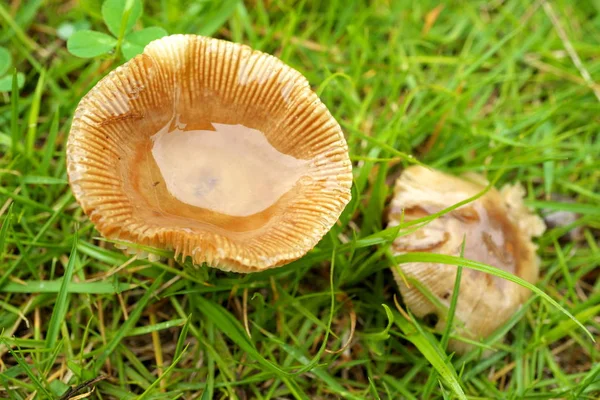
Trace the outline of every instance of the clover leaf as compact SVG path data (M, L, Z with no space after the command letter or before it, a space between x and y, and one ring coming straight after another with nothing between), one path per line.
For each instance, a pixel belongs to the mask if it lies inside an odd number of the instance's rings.
M141 53L147 44L168 34L162 27L149 27L131 32L134 26L143 13L142 0L105 0L102 6L102 15L108 30L112 35L92 30L80 30L73 33L68 39L67 48L71 54L83 58L91 58L111 54L117 47L121 52L124 58L128 60Z
M102 15L105 23L112 34L116 37L128 32L132 29L136 21L141 17L143 10L141 0L130 0L126 1L120 0L105 0L102 6ZM125 13L128 13L125 21ZM126 27L122 27L124 23ZM122 29L124 29L122 34Z
M68 51L79 57L86 58L92 58L110 52L117 45L117 39L107 34L91 30L82 30L74 33L68 40L67 45Z
M165 36L168 34L162 27L148 27L131 33L126 36L122 48L122 52L125 58L128 60L141 53L146 45L152 41Z

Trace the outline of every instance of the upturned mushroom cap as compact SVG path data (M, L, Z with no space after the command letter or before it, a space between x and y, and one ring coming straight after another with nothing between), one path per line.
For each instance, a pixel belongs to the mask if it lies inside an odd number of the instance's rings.
M75 197L98 230L105 237L174 251L176 256L191 257L194 264L206 263L224 270L251 272L282 265L302 256L315 245L337 220L349 200L352 177L347 145L340 127L301 74L274 57L238 44L194 35L173 35L150 43L141 54L106 76L82 99L76 111L67 146L68 177Z
M536 247L531 241L531 237L541 235L545 229L543 220L530 212L523 204L524 189L519 185L507 185L499 192L494 188L478 199L437 218L410 234L397 238L393 244L393 253L398 254L409 252L428 252L459 256L464 238L465 242L464 257L493 266L516 275L531 283L538 279L539 260L536 254ZM509 281L484 273L464 268L462 275L455 317L455 332L464 337L478 340L486 337L505 323L530 295L529 290ZM472 174L466 180L419 166L414 166L405 170L396 182L389 217L389 226L395 226L400 223L403 211L405 222L433 214L475 195L483 190L487 184L481 176ZM437 329L443 329L454 286L457 270L455 266L432 263L415 263L400 264L410 286L403 280L396 268L392 268L406 306L418 317L434 314L438 316ZM410 285L412 279L429 290L446 309L440 311L414 284ZM463 342L454 340L449 343L452 350L460 353L472 348Z

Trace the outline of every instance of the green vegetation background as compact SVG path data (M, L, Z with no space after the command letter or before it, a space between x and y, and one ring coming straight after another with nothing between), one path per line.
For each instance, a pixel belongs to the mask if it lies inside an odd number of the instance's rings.
M0 156L0 399L69 398L94 390L87 398L210 399L259 399L584 398L600 397L600 348L565 313L536 296L502 329L509 332L504 343L497 334L473 352L461 357L444 353L429 326L410 322L396 312L388 246L395 232L382 231L382 217L394 175L414 159L452 173L479 172L502 183L520 181L528 188L527 203L536 209L568 210L579 214L573 225L549 230L539 240L542 273L538 287L582 322L596 339L600 330L600 249L600 142L599 138L600 80L600 3L592 1L424 1L416 0L338 1L146 1L143 14L132 28L161 27L168 32L205 34L246 44L277 56L306 75L346 132L354 167L353 200L338 223L311 254L285 268L244 276L164 262L135 261L100 238L74 201L66 181L64 148L71 118L79 99L104 75L124 61L120 52L83 60L67 52L65 39L81 28L106 32L99 1L7 0L0 4L0 57ZM566 239L563 235L575 226L581 229L580 239ZM17 90L11 93L13 68L18 71ZM479 358L482 349L492 347L491 357Z

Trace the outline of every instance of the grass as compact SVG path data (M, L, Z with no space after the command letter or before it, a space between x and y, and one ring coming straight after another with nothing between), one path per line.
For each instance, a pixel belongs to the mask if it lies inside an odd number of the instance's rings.
M498 332L464 356L448 354L444 348L452 332L435 334L425 322L406 318L395 306L397 290L389 267L396 261L425 260L431 255L418 254L391 259L387 248L398 230L385 230L382 220L393 179L404 165L418 162L453 173L480 172L501 183L520 181L528 188L527 203L538 212L548 209L579 213L572 226L549 229L538 241L542 267L538 288L585 325L595 339L600 331L600 188L599 79L600 6L595 2L562 0L526 2L518 0L438 3L418 0L297 2L275 1L147 1L140 26L159 25L171 33L199 33L241 42L275 55L305 74L345 130L354 166L353 199L334 228L310 254L285 267L245 276L174 263L133 260L100 237L73 199L66 181L64 146L76 103L98 80L122 61L109 58L85 60L70 55L60 34L71 25L104 31L99 1L11 0L0 4L0 44L10 50L16 70L25 74L25 86L17 92L0 94L0 399L71 398L87 393L94 399L247 399L325 399L468 398L595 399L600 397L600 347L571 318L536 295ZM576 227L582 231L580 240L565 239L565 233ZM462 270L487 266L465 262ZM491 349L489 358L479 357L484 349ZM458 259L442 259L456 265Z

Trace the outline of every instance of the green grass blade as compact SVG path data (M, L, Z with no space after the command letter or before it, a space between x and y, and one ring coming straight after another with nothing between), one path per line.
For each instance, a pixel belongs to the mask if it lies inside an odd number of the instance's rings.
M184 319L174 319L162 322L152 325L147 325L131 329L127 335L128 336L132 336L145 335L154 332L167 329L184 324L187 321Z
M4 257L5 245L6 238L8 235L8 231L10 227L12 220L12 212L14 203L9 206L7 213L4 218L4 221L0 229L0 263Z
M468 268L486 273L511 281L529 289L541 297L563 313L576 323L580 328L584 330L591 340L595 342L594 336L571 314L563 307L543 291L538 288L534 285L524 280L519 277L499 269L482 263L453 256L418 252L405 254L395 257L396 263L414 262L437 263L449 265L461 265Z
M2 337L0 337L0 343L1 343L8 347L8 351L10 354L31 380L37 391L44 395L48 399L53 399L54 397L34 372L30 366L21 355L16 352L10 347L5 343Z
M235 11L237 6L238 0L226 0L219 2L213 2L213 7L202 14L200 25L201 27L198 33L204 35L209 36L214 34L226 21Z
M69 182L65 179L46 176L27 175L23 177L22 182L26 184L43 185L65 185Z
M445 360L445 355L434 337L421 329L416 322L412 323L406 320L403 316L398 313L394 313L394 321L409 341L414 344L435 369L443 381L456 397L463 400L467 399L458 379L458 376L453 366Z
M66 291L71 294L116 294L134 288L135 286L127 283L115 282L69 282L66 287ZM48 281L35 281L31 280L23 283L9 282L0 287L0 292L11 293L57 293L61 290L62 284L62 280Z
M394 323L394 317L393 313L390 308L386 304L381 304L384 309L388 320L386 327L382 331L373 333L363 333L361 336L367 340L382 341L389 339L390 335L389 332L392 327Z
M16 68L13 71L13 75L11 97L11 135L12 141L11 146L12 152L12 156L16 158L17 152L17 146L20 138L19 131L19 92L17 71Z
M113 337L106 345L103 350L95 360L91 369L94 373L94 376L98 374L100 369L108 357L112 354L123 339L133 328L139 319L142 313L152 296L154 296L156 290L162 282L164 274L161 274L146 291L146 292L138 302L126 321L116 330Z
M68 298L69 293L68 288L68 284L71 282L75 267L77 258L77 249L78 235L75 233L72 247L69 259L62 279L61 284L55 303L51 318L48 327L46 338L46 348L53 348L57 342L61 324L64 322L64 319L67 312L67 308L69 303Z
M33 200L24 196L11 192L0 186L0 194L13 199L15 203L17 203L21 205L28 206L34 209L38 210L42 210L48 212L54 212L55 210L51 207Z
M452 331L453 327L455 314L459 296L460 292L460 288L462 273L462 265L457 265L457 269L456 273L455 282L451 299L449 310L447 315L446 326L443 334L441 340L441 346L444 351L446 351L450 335ZM461 248L460 258L463 259L464 257L464 252L466 241L466 237L464 237Z
M54 223L71 200L71 194L67 192L57 203L57 209L55 210L51 208L52 214L43 226L39 228L37 233L33 240L33 243L25 251L21 253L19 257L7 270L0 278L0 292L4 284L11 274L28 256L33 247L38 241Z
M451 333L454 327L454 320L458 299L460 292L460 287L462 272L462 265L457 265L456 275L451 300L446 319L445 326L440 343L442 351L446 352ZM430 396L436 381L436 373L433 369L425 386L424 397L427 398ZM461 248L460 259L464 258L464 251L466 242L466 238L464 236ZM438 301L436 297L432 296L434 298Z
M151 393L154 388L158 385L161 380L170 375L171 371L175 368L181 359L187 349L187 345L182 353L172 361L171 365L155 380L153 382L138 398L138 400L142 400L148 397Z
M185 345L185 342L188 336L188 333L191 321L191 314L185 321L184 325L183 325L178 338L175 350L174 357L175 358L179 357L179 356L182 352Z
M196 296L196 305L199 311L209 320L213 323L243 351L250 357L257 362L267 370L280 377L292 376L291 374L262 356L251 341L241 324L224 308L218 304L201 296Z
M362 399L360 397L350 392L338 383L335 378L324 369L320 367L311 367L310 372L316 376L322 381L326 383L331 390L343 398L354 400ZM305 366L310 366L313 362L298 349L285 343L278 339L272 334L268 333L267 336L274 342L283 348L287 353L291 355L299 362Z
M20 21L13 17L9 11L5 8L3 4L0 4L0 18L4 21L6 25L2 24L5 26L10 27L10 32L18 38L20 42L24 44L28 51L37 49L38 47L36 43L24 32L21 26L22 20ZM29 6L35 6L35 2L27 2L21 7L26 8Z
M547 201L539 201L529 200L531 201L526 201L526 205L533 207L537 209L543 209L561 211L566 211L580 214L585 215L600 216L600 206L592 204L578 203L570 203Z
M40 167L40 171L43 175L47 175L50 164L50 162L53 158L59 129L60 113L60 108L57 108L54 114L51 125L49 133L44 146L44 150Z
M38 79L31 105L29 109L28 126L25 145L25 156L29 159L33 158L35 142L37 138L37 129L42 95L45 81L46 71L43 70Z
M546 344L556 342L569 334L577 326L576 322L571 319L567 319L558 324L558 325L544 334L540 338L540 343L535 343L538 345L541 343ZM596 305L596 306L588 308L574 316L575 320L580 323L585 323L591 319L600 315L600 305Z
M572 399L580 399L584 391L595 382L599 382L597 378L600 374L600 363L597 363L585 376L580 382L577 389L572 393Z

